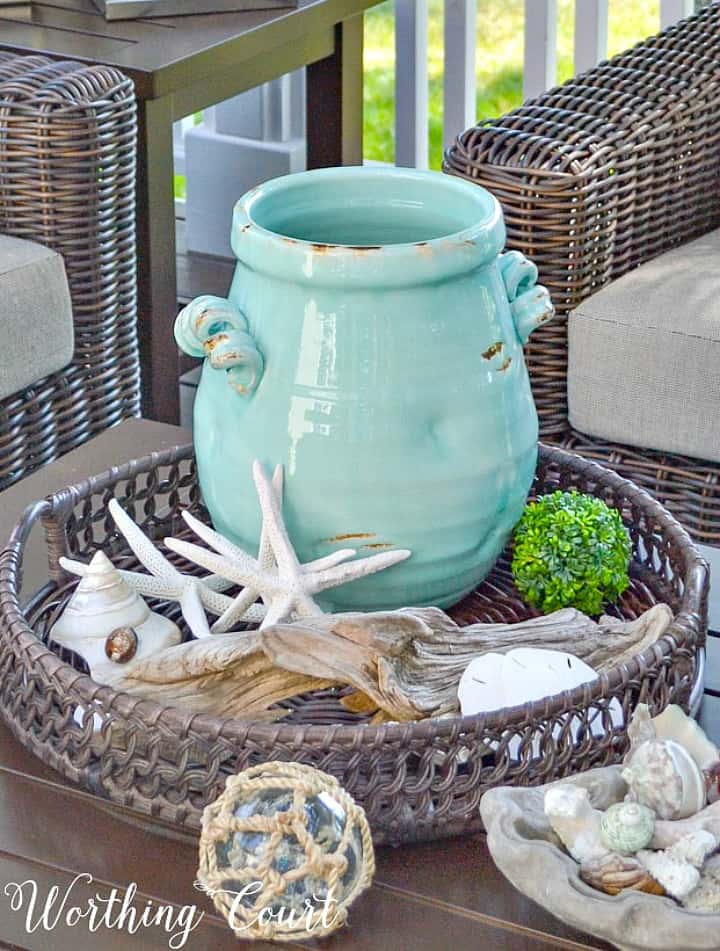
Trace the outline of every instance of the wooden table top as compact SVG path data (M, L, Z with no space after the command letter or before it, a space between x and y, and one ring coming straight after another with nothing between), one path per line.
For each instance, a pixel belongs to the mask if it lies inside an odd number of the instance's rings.
M132 936L121 930L92 933L82 924L26 933L24 912L12 910L4 887L12 882L37 881L39 902L55 884L62 895L79 873L89 873L93 883L75 883L70 904L84 905L97 891L106 896L114 886L122 893L134 882L138 889L133 903L141 912L148 900L177 907L193 905L206 914L185 945L191 951L231 951L238 943L206 897L194 889L198 852L194 838L160 822L149 826L141 815L105 802L71 785L23 748L0 723L0 946L38 951L120 951L167 948L167 934L159 927L142 929ZM391 947L397 951L438 951L449 947L490 951L539 951L608 947L561 924L509 885L495 868L482 835L378 851L376 879L371 889L360 898L351 912L350 927L321 943L311 939L297 946L304 948L334 947L343 951L371 951ZM3 542L26 505L59 488L131 458L189 440L187 431L161 424L133 419L102 435L0 494L0 537ZM32 540L23 568L27 591L43 580L42 537ZM257 943L259 950L272 947L267 943Z
M33 2L31 22L16 20L0 11L0 48L37 52L117 66L135 81L137 93L141 98L155 98L181 90L187 82L210 77L276 50L290 43L301 43L303 37L331 31L335 24L362 12L381 0L300 0L298 7L236 13L206 14L108 22L90 0L39 0Z
M78 873L89 873L94 881L73 886L71 904L82 904L97 891L106 896L114 886L122 894L132 882L138 887L132 903L142 911L148 899L177 908L190 904L206 914L185 945L191 951L230 951L238 943L208 899L193 887L198 861L195 840L163 825L155 826L165 834L148 830L136 813L105 803L73 787L21 747L4 726L0 725L0 942L31 951L86 951L167 947L167 934L159 927L144 929L131 936L105 929L94 935L81 924L73 928L59 925L51 932L26 933L24 912L12 910L4 889L8 883L35 879L40 902L54 884L64 893ZM554 948L579 949L608 947L563 925L512 888L496 869L481 834L468 838L378 850L375 883L353 906L349 927L321 945L312 938L295 946L305 948L333 947L345 951L374 951L390 947L399 951L439 951L449 947L492 951L550 951ZM260 950L272 947L265 942L255 944Z

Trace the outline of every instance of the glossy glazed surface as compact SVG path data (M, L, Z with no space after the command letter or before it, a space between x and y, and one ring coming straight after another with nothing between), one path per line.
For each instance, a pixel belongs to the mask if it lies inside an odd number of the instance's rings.
M301 561L319 557L343 546L367 554L392 546L412 549L411 559L386 571L330 592L332 609L373 609L434 603L444 607L464 595L490 570L523 508L536 463L538 423L519 340L551 313L546 291L534 285L535 269L519 255L498 256L506 237L498 203L484 190L444 175L407 170L350 168L322 170L278 179L252 191L236 205L232 239L238 262L227 302L201 298L179 316L175 335L185 351L208 355L195 403L194 439L203 495L216 527L250 551L257 545L261 522L251 478L252 460L285 464L285 520ZM234 372L244 380L239 389L227 378Z

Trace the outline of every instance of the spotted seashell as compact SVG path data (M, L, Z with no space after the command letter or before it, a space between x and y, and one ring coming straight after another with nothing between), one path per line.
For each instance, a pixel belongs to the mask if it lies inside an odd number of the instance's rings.
M138 644L138 637L136 632L132 627L126 626L117 628L110 633L107 638L105 644L105 652L108 659L114 663L121 664L127 663L134 657L137 652Z
M610 806L603 814L600 825L603 844L612 851L626 855L630 855L647 847L653 836L655 817L651 809L639 803L633 802L622 802Z

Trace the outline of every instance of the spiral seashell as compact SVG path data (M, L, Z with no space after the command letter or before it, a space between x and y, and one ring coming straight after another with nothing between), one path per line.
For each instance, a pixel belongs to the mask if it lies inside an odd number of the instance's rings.
M634 802L622 802L610 806L604 813L601 819L601 837L604 845L612 851L625 855L631 855L639 850L647 847L653 836L655 817L653 811L640 803Z
M57 644L71 649L87 662L92 677L99 683L111 683L126 675L130 666L157 650L180 644L181 632L172 620L152 611L140 595L131 589L118 571L102 551L97 551L62 613L51 629L50 639Z
M647 871L638 860L633 857L625 857L613 852L600 859L581 865L580 872L581 879L593 887L610 895L616 895L627 889L658 895L665 895L664 889Z
M622 776L630 788L628 799L642 804L653 810L659 818L667 820L686 818L700 811L707 803L706 779L703 772L685 748L673 740L646 740L633 749L622 772Z

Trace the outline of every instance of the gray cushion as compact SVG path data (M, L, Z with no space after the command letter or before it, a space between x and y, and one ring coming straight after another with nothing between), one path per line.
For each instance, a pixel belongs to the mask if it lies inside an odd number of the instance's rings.
M0 400L19 391L45 376L65 367L72 359L74 343L72 309L63 260L59 254L37 243L0 235Z
M720 461L720 229L662 255L627 274L586 300L569 317L568 411L572 427L583 433L631 446L674 452L712 461Z

